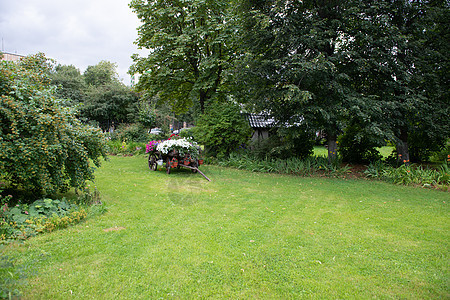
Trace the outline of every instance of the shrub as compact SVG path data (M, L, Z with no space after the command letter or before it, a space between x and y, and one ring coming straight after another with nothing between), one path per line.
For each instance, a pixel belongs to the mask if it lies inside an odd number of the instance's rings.
M415 162L428 162L433 153L436 153L445 149L446 144L446 140L437 135L433 135L433 132L424 128L422 124L414 127L410 132L408 136L408 143L409 149L410 161ZM441 163L444 160L440 160Z
M250 144L250 153L254 156L260 159L270 158L277 159L297 158L302 159L312 155L313 151L314 143L313 135L300 127L291 127L287 128L281 128L277 130L272 130L271 135L267 138L254 140Z
M278 135L274 134L267 138L259 138L255 140L252 140L249 145L249 151L252 156L258 159L276 158L276 153L273 153L273 149L277 148L277 147L281 146L281 141Z
M242 115L241 115L239 106L237 104L229 103L223 103L215 102L208 107L205 113L200 118L194 130L194 135L199 143L204 145L207 153L214 156L223 157L227 156L234 151L239 148L239 146L248 142L251 134L251 129L248 123Z
M180 130L179 135L182 138L190 138L195 140L194 133L194 132L193 128L184 128Z
M383 157L376 148L382 145L377 138L373 138L365 134L361 131L361 127L357 124L352 124L346 128L344 134L339 137L339 149L338 151L341 157L344 162L353 163L367 163L376 161L381 159Z
M447 139L447 140L444 147L442 147L442 149L431 154L431 161L441 163L446 162L450 163L450 139Z
M305 159L313 154L314 142L314 135L310 132L303 126L292 126L294 127L282 128L278 129L277 134L281 142L280 145L276 146L271 150L272 156L278 158L285 159L293 157L300 159Z
M141 142L124 142L126 141L121 142L117 140L111 140L106 143L108 144L107 145L108 153L112 155L134 155L145 154L145 143Z
M149 140L150 136L146 128L142 125L138 123L135 123L131 124L120 124L111 136L111 138L119 141L134 142L146 142Z
M28 57L17 63L1 61L0 67L0 176L12 185L40 193L49 194L58 191L66 191L71 187L80 188L84 187L86 180L94 179L94 170L91 166L90 160L94 165L99 166L101 157L106 157L105 138L99 129L84 125L76 118L76 110L62 106L62 101L54 97L55 88L50 86L50 81L47 75L49 66L46 57L41 54L35 56Z

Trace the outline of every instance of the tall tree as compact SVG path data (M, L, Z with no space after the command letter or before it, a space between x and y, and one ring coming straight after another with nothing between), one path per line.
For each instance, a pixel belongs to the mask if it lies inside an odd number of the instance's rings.
M58 86L56 93L57 97L63 99L67 99L69 105L73 105L78 104L83 102L85 98L86 83L79 69L72 65L64 65L58 64L54 69L50 76L52 84Z
M116 69L117 69L117 65L111 62L107 61L101 61L96 65L88 66L83 75L85 80L86 84L93 86L100 86L109 84L114 83L120 83Z
M257 1L241 0L239 11L242 15L241 32L239 44L243 46L243 52L240 63L238 81L240 99L247 97L250 103L257 103L260 108L268 111L283 124L305 122L327 133L329 160L336 158L336 141L341 121L344 116L346 103L351 99L346 91L346 82L348 78L343 67L345 58L342 48L349 38L346 34L347 8L349 1L336 0L298 1L279 1L275 0Z
M447 1L384 0L375 2L371 1L360 1L350 16L353 22L352 43L353 58L348 65L356 90L363 95L371 95L373 100L371 103L379 117L374 117L378 122L372 125L379 128L385 135L396 143L397 153L401 162L408 164L410 160L411 142L416 152L428 148L433 144L437 145L449 137L448 72L448 24L449 6ZM447 37L447 42L438 42L443 37ZM426 142L420 146L418 139Z
M111 83L99 86L91 86L87 89L85 102L81 109L82 116L88 120L94 121L105 131L121 123L133 123L137 121L138 109L138 95L127 87L120 83Z
M290 1L264 0L260 1L240 0L240 11L242 15L240 42L243 46L239 68L240 75L238 79L240 100L247 96L250 103L268 111L282 123L303 121L326 131L328 138L329 158L333 158L336 146L335 139L342 123L351 120L366 134L395 141L400 160L407 164L410 160L410 145L418 152L443 142L449 136L448 73L448 28L449 1L400 0L362 1L320 0ZM420 145L417 141L427 141Z
M133 123L137 117L138 111L138 95L123 84L118 78L115 64L107 61L100 61L97 65L89 66L83 74L85 81L88 86L86 90L86 98L81 109L82 116L88 120L97 122L100 127L104 130L108 130L114 125L121 123Z
M158 0L152 1L134 0L129 4L142 23L138 31L138 37L136 44L141 48L145 48L150 50L148 57L141 58L134 54L133 58L135 63L130 69L130 73L142 73L138 86L139 89L147 91L151 96L158 95L161 102L170 103L174 112L179 113L186 112L194 103L198 103L202 112L210 99L219 98L223 95L223 72L228 66L228 61L231 56L229 42L231 35L227 14L230 2L225 0L181 0L170 1Z

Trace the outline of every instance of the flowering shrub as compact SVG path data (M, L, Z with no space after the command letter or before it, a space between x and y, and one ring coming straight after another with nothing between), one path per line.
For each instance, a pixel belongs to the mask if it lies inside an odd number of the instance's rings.
M171 139L166 140L162 142L158 143L156 149L163 154L167 154L172 151L176 151L181 155L179 156L184 156L188 154L194 159L198 159L199 153L198 146L196 142L186 138L173 139L171 135Z
M82 189L88 180L94 179L94 169L91 165L100 166L101 157L106 158L106 139L100 129L85 125L77 117L77 112L75 108L63 106L64 101L55 97L55 87L50 85L50 80L47 74L51 69L44 55L38 55L22 59L19 63L0 61L0 180L4 179L14 188L20 188L38 193L49 194L59 191L65 192L71 187Z

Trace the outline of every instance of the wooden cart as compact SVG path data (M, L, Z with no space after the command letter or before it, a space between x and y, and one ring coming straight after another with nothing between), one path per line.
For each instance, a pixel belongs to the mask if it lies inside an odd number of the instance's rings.
M155 171L157 170L158 166L165 166L167 174L170 174L171 170L175 168L187 168L191 170L195 173L199 173L209 181L211 180L201 172L198 168L202 162L197 159L192 158L189 154L182 156L176 151L171 151L167 154L163 154L158 151L149 154L148 163L150 170Z

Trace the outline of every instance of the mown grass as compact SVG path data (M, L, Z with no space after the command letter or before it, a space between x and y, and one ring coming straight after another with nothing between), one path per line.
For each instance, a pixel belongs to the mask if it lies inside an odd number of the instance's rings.
M314 149L314 156L323 156L327 157L328 153L328 149L323 146L315 146ZM392 152L394 148L390 146L383 146L385 147L381 147L377 148L377 149L384 158L388 157Z
M347 298L353 299L384 298L424 299L449 298L449 224L448 193L363 180L350 180L327 178L307 178L249 172L211 166L201 166L212 182L208 182L201 175L182 170L171 173L149 171L145 156L132 157L113 157L98 170L96 184L108 209L107 213L75 226L28 240L22 246L10 246L7 252L17 258L20 263L33 264L39 273L30 279L23 291L25 299L66 299L70 297L93 299L202 299L206 298L235 299L290 299L307 298L324 299Z

